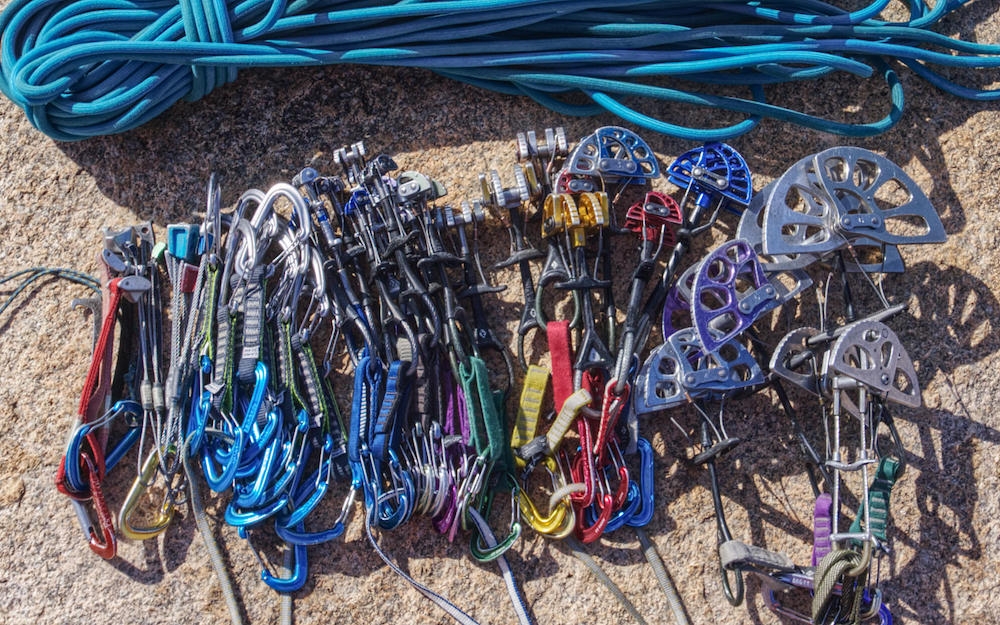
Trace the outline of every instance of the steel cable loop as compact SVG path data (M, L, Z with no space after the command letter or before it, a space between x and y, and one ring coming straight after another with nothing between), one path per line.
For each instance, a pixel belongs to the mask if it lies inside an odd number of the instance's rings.
M909 2L907 21L880 20L889 1L876 0L852 13L818 0L722 1L696 5L688 0L619 2L609 10L596 0L445 0L382 2L331 0L14 0L0 16L0 91L24 109L33 125L56 139L71 140L126 131L150 121L179 100L196 100L234 79L238 69L348 63L423 68L488 89L527 96L563 115L588 115L608 111L644 128L688 139L725 139L750 130L764 116L838 134L867 137L884 131L898 120L904 97L890 65L897 61L938 88L963 98L986 100L1000 98L1000 90L957 85L937 68L996 69L1000 64L1000 45L953 39L929 29L966 1ZM853 123L821 118L765 101L764 87L777 83L810 80L833 74L863 77L880 74L889 84L889 112L881 120ZM735 113L743 119L715 128L692 128L637 112L636 102L662 100ZM739 85L749 90L749 98L709 93L716 85ZM676 77L705 85L705 90L686 91L663 84ZM563 99L564 94L582 94L589 103Z

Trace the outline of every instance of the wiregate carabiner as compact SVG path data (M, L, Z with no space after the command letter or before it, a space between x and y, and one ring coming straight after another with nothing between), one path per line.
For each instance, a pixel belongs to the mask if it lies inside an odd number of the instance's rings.
M581 417L576 419L576 423L580 441L580 445L577 455L570 461L564 449L561 453L562 457L566 457L571 482L585 484L585 490L581 493L574 493L570 495L573 506L585 507L590 505L594 502L596 487L596 477L595 456L588 451L592 449L590 424L586 418Z
M308 422L308 414L303 410L297 414L297 423L290 440L280 440L283 436L277 437L280 441L281 455L272 466L271 470L263 480L264 489L260 494L258 502L250 507L255 507L268 504L284 494L288 494L290 501L294 486L300 477L299 469L305 464L304 454L308 451L309 447L306 443L306 433L309 427Z
M642 498L639 486L633 481L629 481L625 483L627 487L627 493L624 500L623 505L616 507L609 518L602 533L612 532L623 526L629 525L636 512L640 508ZM588 522L593 526L595 525L598 517L598 513L594 508L599 508L596 504L596 499L594 504L587 507L584 511Z
M234 501L230 501L225 510L224 516L225 522L229 525L240 528L248 528L253 527L262 523L275 515L287 506L289 501L289 496L286 494L281 494L277 499L265 506L243 510L238 507Z
M273 500L273 496L269 496L269 488L278 468L286 465L292 454L293 442L284 442L284 436L279 429L263 449L258 462L242 462L241 466L247 468L247 478L254 477L249 484L234 481L233 488L233 500L240 508L251 508L263 505ZM280 412L273 409L267 412L268 422L276 424L281 418ZM276 495L284 488L277 486L270 490ZM300 428L304 419L300 419ZM237 477L241 477L238 470ZM248 460L245 455L244 460Z
M614 509L614 497L610 494L603 494L594 498L592 505L597 506L597 513L590 519L587 511L591 505L584 506L577 504L573 505L576 515L576 535L585 545L594 542L600 538L606 530Z
M235 454L235 458L231 460L239 465L243 462L245 453L251 448L251 456L255 457L261 453L275 431L277 423L276 419L269 419L263 431L257 429L257 417L261 410L269 379L269 373L267 365L258 360L254 369L254 384L251 396L244 406L240 399L235 402L237 406L241 406L244 412L243 419L239 427L244 435L238 440L241 444L237 447L230 449L228 456Z
M319 465L313 473L300 483L296 483L292 488L293 494L290 501L290 511L286 514L282 513L278 518L280 524L286 527L296 526L306 518L316 507L328 490L331 477L332 455L334 444L331 436L327 435L324 440Z
M212 437L207 444L202 446L202 467L208 484L213 491L222 492L232 485L241 469L247 470L248 466L241 466L249 440L256 434L263 434L255 429L257 414L261 407L268 380L268 371L265 364L258 361L254 371L255 377L255 385L250 399L246 406L243 422L222 432L229 439L230 445L225 449L220 448L218 437ZM266 445L261 438L254 438L252 447L254 455L261 453ZM271 437L276 429L276 419L270 419L270 423L263 431ZM211 401L211 392L203 391L202 404L207 400ZM221 471L215 464L222 465Z
M403 470L394 450L388 450L388 465L392 487L386 491L381 474L375 464L375 460L366 442L361 443L361 464L366 501L366 506L373 517L376 525L383 530L392 530L406 522L412 514L415 503L415 486L408 471Z
M500 479L506 479L511 490L511 518L506 537L498 541L494 547L488 547L479 528L478 524L473 524L473 535L470 541L470 552L478 562L490 562L502 556L510 549L520 536L522 532L522 524L520 523L519 486L514 476L508 473L503 473ZM495 484L484 496L481 504L478 508L484 519L488 519L497 489Z
M296 492L290 501L291 512L287 515L283 512L275 519L275 532L286 542L296 545L315 545L335 539L342 535L358 489L352 487L342 505L340 514L329 529L308 532L304 530L304 519L315 507L327 492L331 475L331 460L328 456L313 475L308 478L306 487ZM325 473L325 477L320 476Z

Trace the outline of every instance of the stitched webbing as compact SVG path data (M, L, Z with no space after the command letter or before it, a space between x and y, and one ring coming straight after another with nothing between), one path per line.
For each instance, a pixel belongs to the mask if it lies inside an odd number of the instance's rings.
M356 466L360 466L361 458L361 446L364 436L367 436L367 431L369 416L373 399L372 395L377 383L377 376L370 371L378 365L373 366L372 358L365 353L359 360L355 370L352 404L352 410L348 435L348 455L350 462Z
M488 372L485 362L480 358L471 356L467 366L464 362L459 365L460 380L466 399L468 410L472 445L479 455L485 455L495 470L503 471L512 467L510 447L507 443L502 418L489 386Z
M574 392L573 375L573 366L571 352L570 321L551 321L547 323L546 329L551 358L553 394L553 409L558 413L566 400Z
M548 385L549 373L545 368L535 365L530 365L524 380L518 406L518 413L511 439L511 448L518 449L533 440L536 434L538 422L541 416L545 392Z
M265 267L261 265L256 265L246 280L244 298L244 309L241 342L241 352L237 370L238 378L241 382L248 383L253 380L256 363L262 359L262 348L264 341L264 308L265 304L264 283L264 275Z
M108 384L107 378L110 372L113 347L115 322L117 318L117 311L122 295L118 280L113 280L108 287L110 294L107 300L107 307L98 340L94 347L90 366L84 384L77 415L82 423L87 423L89 417L92 413L91 401L97 394L97 387L100 381L101 386Z
M391 363L385 379L384 391L381 401L378 414L371 426L370 439L371 450L378 467L389 460L389 451L398 449L402 420L408 403L409 393L409 382L404 370L410 366L408 361L395 360Z
M886 542L889 517L889 501L891 492L897 479L901 472L901 463L896 459L885 455L880 461L872 484L869 490L868 502L869 506L870 531L879 541ZM849 531L853 533L860 533L862 529L864 508L862 502Z
M236 339L235 335L236 316L230 313L227 306L220 306L216 313L216 321L217 335L212 384L212 403L213 407L229 413L232 409L232 386L229 382L233 379Z

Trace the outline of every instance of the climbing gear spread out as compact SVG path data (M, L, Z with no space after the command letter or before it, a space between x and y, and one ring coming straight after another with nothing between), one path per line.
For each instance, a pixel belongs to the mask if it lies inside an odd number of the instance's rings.
M783 615L814 623L891 622L877 564L891 546L889 498L907 459L889 407L921 405L916 370L889 321L905 309L886 296L883 277L903 270L900 246L944 241L944 228L926 196L898 166L867 150L838 146L803 159L755 195L747 161L729 145L707 142L661 167L651 146L629 129L607 125L571 145L561 128L518 134L510 188L496 169L479 174L480 197L448 205L445 185L356 143L336 151L337 175L305 168L289 182L243 192L232 211L223 211L219 184L212 178L202 223L169 225L160 245L150 223L104 232L100 281L71 270L31 269L6 279L22 278L5 305L36 281L52 275L101 291L92 360L55 482L76 508L90 547L104 558L115 557L117 538L152 539L167 529L178 507L190 501L203 527L202 480L223 502L224 517L258 557L263 581L284 595L301 589L309 575L309 549L342 537L360 500L365 534L384 562L459 623L476 622L456 605L396 566L377 538L423 516L450 541L467 532L472 557L499 565L519 623L533 621L506 555L528 527L549 539L568 539L569 550L594 568L582 545L632 527L680 623L687 616L645 527L656 516L655 451L639 430L639 416L666 413L688 443L683 461L707 468L718 537L718 559L724 596L734 606L745 599L744 572L760 576L766 605ZM738 540L726 517L718 463L744 445L726 423L733 406L755 392L773 395L803 451L815 498L810 563ZM510 252L492 271L516 270L524 293L512 340L494 330L497 293L479 255L489 213L509 231ZM818 327L802 326L778 336L767 321L814 287L820 306ZM104 480L134 449L135 479L115 516ZM688 263L695 240L726 220L733 237ZM628 239L638 252L627 281L612 261L613 249ZM786 595L812 593L811 614L795 612ZM856 284L872 289L879 306L865 311ZM644 618L613 583L609 589L639 622ZM830 285L840 282L842 311L831 311ZM804 427L804 417L816 403L821 429ZM269 565L276 545L287 565L281 572ZM615 302L615 284L627 293L623 311ZM659 322L662 342L647 348ZM659 188L661 175L676 189Z

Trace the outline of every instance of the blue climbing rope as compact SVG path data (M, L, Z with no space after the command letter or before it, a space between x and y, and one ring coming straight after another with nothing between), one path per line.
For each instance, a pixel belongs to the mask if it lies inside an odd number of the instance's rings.
M196 100L236 78L237 69L333 64L418 67L496 91L527 96L564 115L590 115L608 111L637 126L691 140L720 140L750 131L765 116L840 135L869 136L885 131L900 119L905 98L894 68L904 66L936 87L963 99L990 100L1000 97L1000 90L960 85L950 74L956 69L996 69L1000 64L1000 45L956 39L932 30L945 16L961 8L969 0L914 0L905 4L910 14L891 22L883 18L890 0L876 0L852 12L817 0L628 1L582 0L199 0L14 0L0 16L0 91L24 109L33 125L56 139L69 141L126 131L150 121L179 100ZM880 120L855 122L823 118L766 101L766 88L776 83L811 80L830 75L861 78L880 76L886 83L890 101ZM726 126L691 128L640 112L642 101L657 100L728 111ZM746 89L743 97L717 91L720 84Z

